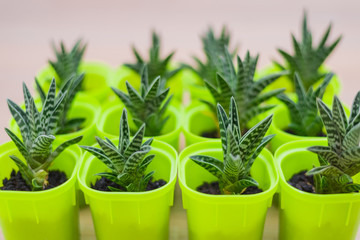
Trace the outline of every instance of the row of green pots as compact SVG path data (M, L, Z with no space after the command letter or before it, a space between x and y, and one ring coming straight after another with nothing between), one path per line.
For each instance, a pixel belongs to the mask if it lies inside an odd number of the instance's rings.
M219 141L197 143L183 150L179 156L174 148L160 141L154 141L150 154L157 154L147 171L156 170L155 179L165 179L167 185L152 191L139 193L99 192L90 187L97 180L95 174L107 169L103 163L88 153L83 153L75 146L65 150L51 168L62 170L69 176L69 180L60 186L50 190L37 192L0 191L0 219L5 239L79 239L78 206L76 199L76 184L77 180L91 210L97 239L115 239L119 237L126 239L168 239L170 207L173 203L175 182L178 168L179 182L182 192L183 206L187 210L189 239L261 239L267 210L272 204L273 194L280 192L280 239L355 239L358 226L360 222L360 199L357 193L324 195L306 193L292 187L287 182L294 174L302 170L310 169L319 164L315 154L310 153L306 148L313 145L327 145L325 140L309 140L288 143L278 149L274 158L268 150L264 149L254 163L251 173L264 191L258 194L248 195L223 195L217 196L200 193L194 189L205 181L214 181L214 177L189 159L189 155L204 154L222 159L222 149ZM16 166L7 156L18 151L12 142L0 145L1 178L8 177L9 172ZM354 181L360 181L360 176L355 176Z

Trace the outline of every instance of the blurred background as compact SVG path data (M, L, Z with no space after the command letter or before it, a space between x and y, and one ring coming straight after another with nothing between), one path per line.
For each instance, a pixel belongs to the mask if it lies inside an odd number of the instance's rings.
M342 41L325 64L335 71L343 83L341 98L349 106L360 87L360 77L358 72L360 65L360 33L359 29L360 19L360 1L328 1L324 0L290 1L286 0L256 1L171 0L131 1L108 0L102 1L69 0L55 1L44 0L42 1L0 1L0 129L0 143L10 140L2 129L9 123L10 115L6 102L7 97L19 103L23 100L21 82L32 86L37 72L47 64L48 59L54 59L50 42L58 43L62 39L69 48L81 37L88 45L84 60L104 61L114 67L134 60L130 46L135 45L140 53L147 54L151 41L151 30L156 30L161 35L163 55L176 49L175 60L192 62L191 55L203 56L200 37L211 25L219 32L223 25L227 25L232 35L232 46L239 45L239 56L244 56L246 50L260 54L259 68L269 65L273 59L282 60L275 49L280 47L288 51L292 50L290 32L299 36L304 9L308 14L308 23L314 34L315 45L331 22L333 26L330 42L340 35L344 35Z

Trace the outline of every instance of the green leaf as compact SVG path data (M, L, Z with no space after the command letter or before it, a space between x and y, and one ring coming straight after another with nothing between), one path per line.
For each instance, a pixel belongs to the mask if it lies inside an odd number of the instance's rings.
M32 186L32 180L34 177L34 175L30 168L21 160L14 155L10 155L9 157L14 161L18 168L21 174L27 185Z
M219 160L215 158L209 156L199 155L195 155L188 157L195 162L195 163L204 168L210 173L216 177L220 180L223 178L223 174L222 170L224 167L223 163Z
M246 178L248 179L242 179L238 181L237 181L233 184L226 187L224 190L225 193L234 194L239 194L243 193L246 189L247 188L251 186L258 186L258 184L255 180L251 178Z
M80 147L94 155L97 158L103 162L111 171L116 172L117 172L117 170L112 161L106 155L102 149L94 148L96 147L86 146L80 146Z

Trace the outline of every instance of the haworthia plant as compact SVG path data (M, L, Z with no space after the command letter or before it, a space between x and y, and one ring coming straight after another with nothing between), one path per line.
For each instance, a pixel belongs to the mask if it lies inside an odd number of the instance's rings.
M148 70L145 64L142 71L141 76L140 94L127 82L126 83L128 94L125 93L115 88L112 88L115 93L120 99L131 113L133 122L139 127L144 123L146 124L145 136L156 136L160 135L161 131L169 116L164 117L165 112L172 98L172 94L167 100L166 98L169 92L169 88L165 89L166 90L162 89L160 81L161 81L160 76L156 77L152 82L149 82Z
M225 108L229 107L230 98L234 96L239 112L239 118L240 124L244 129L250 120L256 116L273 108L276 105L271 105L265 104L265 101L283 92L286 89L277 89L261 93L267 86L286 73L287 72L282 72L268 75L254 82L254 75L258 59L258 56L254 57L251 57L248 51L243 62L238 56L237 59L237 73L235 70L231 55L225 47L224 49L224 59L222 56L218 56L222 63L222 73L217 75L217 83L215 85L205 80L205 84L210 91L215 101L219 103Z
M205 169L213 175L218 178L219 182L220 190L222 194L242 194L249 186L258 186L258 183L251 177L250 172L252 166L255 160L267 144L275 135L269 135L264 137L272 121L272 115L267 117L252 128L244 135L242 137L239 123L240 121L235 99L232 96L230 104L229 115L228 117L223 107L219 103L217 106L217 111L220 127L220 131L223 154L223 162L213 157L201 155L190 156L190 159Z
M57 80L57 85L60 89L68 80L71 76L79 74L79 66L84 54L87 45L82 44L81 40L76 42L71 51L67 51L65 47L63 42L60 43L60 49L58 50L54 44L53 49L56 56L56 61L48 61L51 66L52 66L56 73L60 77ZM81 86L78 87L81 88Z
M86 119L84 118L76 118L68 119L68 114L73 102L76 95L80 89L81 84L84 78L84 74L79 75L72 75L60 89L58 95L56 99L62 98L63 95L66 91L67 93L65 96L63 101L62 108L56 120L57 127L52 134L64 134L74 132L79 130ZM36 88L40 96L43 105L45 105L47 99L46 95L36 78L35 80L36 84Z
M175 52L171 52L165 59L161 59L160 52L160 40L159 36L156 32L152 32L152 45L149 51L149 60L147 61L141 56L135 47L132 49L137 61L136 63L129 63L123 64L133 70L139 74L141 74L144 65L148 65L148 72L150 84L159 76L161 77L160 85L164 88L166 81L176 75L182 68L177 68L173 70L169 70L169 65L172 58Z
M322 134L323 125L320 115L319 117L316 101L317 98L322 99L324 93L326 88L330 82L333 76L332 73L327 74L324 79L320 86L314 91L312 86L306 92L299 75L296 73L294 82L297 99L296 103L283 93L277 96L279 100L280 100L286 105L288 109L291 122L289 125L289 130L296 135L303 136L318 136Z
M43 107L40 113L36 108L34 100L25 84L23 84L23 89L26 109L25 111L19 106L10 100L7 101L11 113L19 127L22 138L22 140L10 130L6 128L6 132L12 140L25 160L24 162L14 155L9 156L16 163L23 178L30 187L31 185L33 190L40 190L45 189L47 185L48 169L61 152L69 146L78 143L82 138L82 136L76 137L61 144L53 151L52 144L55 139L53 135L58 127L58 120L59 116L63 110L64 101L68 93L66 92L59 93L59 95L56 99L55 94L56 87L54 78L53 79Z
M206 56L206 61L202 62L199 57L193 57L197 65L196 67L192 67L186 64L184 65L189 68L200 76L203 80L208 82L214 85L216 84L216 76L218 72L222 74L222 64L218 56L223 56L224 52L224 46L229 47L230 39L230 35L228 29L224 26L220 35L216 37L212 28L210 28L207 32L202 38L203 50ZM232 51L232 56L236 56L236 49Z
M152 138L143 143L142 144L145 130L145 124L143 124L134 136L132 140L130 140L130 130L129 128L126 109L124 109L121 117L120 126L119 144L116 146L112 141L105 137L105 141L97 137L96 140L101 148L99 148L88 146L80 146L84 149L92 154L104 163L109 168L110 172L106 172L95 174L98 176L104 177L120 185L123 189L114 188L109 186L110 191L121 191L136 192L145 191L146 187L154 172L145 173L148 166L156 155L147 155L151 149Z
M331 111L319 98L317 102L321 117L327 132L328 146L315 146L308 148L308 150L317 154L320 165L307 172L307 175L314 175L315 189L316 193L339 193L358 192L360 189L360 184L354 183L352 177L360 172L360 92L358 92L352 106L351 113L349 119L346 115L343 107L339 99L335 95L333 102Z
M299 74L306 91L315 83L324 77L326 75L320 71L319 67L320 68L323 64L326 59L332 52L341 40L341 36L336 39L333 43L329 44L327 42L331 29L331 24L328 28L322 38L318 46L314 47L313 42L312 35L308 27L306 14L304 14L302 26L302 37L301 41L296 39L294 35L292 35L292 41L294 54L292 55L288 53L281 49L278 49L278 51L284 59L284 65L274 62L278 66L282 69L286 69L290 70L291 74L289 76L291 81L294 77L295 71Z

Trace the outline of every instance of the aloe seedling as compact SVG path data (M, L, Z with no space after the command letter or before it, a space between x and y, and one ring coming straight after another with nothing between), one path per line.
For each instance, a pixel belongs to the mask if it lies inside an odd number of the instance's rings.
M142 71L141 78L140 93L138 93L127 81L126 84L128 95L121 91L115 88L112 88L115 93L125 105L130 112L133 118L133 122L139 127L144 123L146 124L145 136L158 136L167 120L168 120L169 116L165 117L163 116L172 98L172 94L166 101L165 99L169 92L169 88L162 90L160 80L161 82L160 76L156 77L152 82L149 82L148 70L146 66L144 66Z
M148 70L149 80L154 81L160 75L161 79L160 85L164 88L166 81L177 74L182 68L177 68L171 71L168 70L170 62L175 52L171 52L165 59L160 59L160 38L154 31L152 34L152 45L149 51L149 59L147 62L139 53L134 46L132 49L137 61L135 64L128 63L123 65L128 67L139 74L141 74L143 69L144 65L148 65Z
M305 13L304 15L302 27L302 37L301 41L296 39L292 33L292 40L294 51L294 56L288 53L281 49L278 49L278 51L284 59L286 63L285 66L275 62L276 65L285 70L286 69L290 70L291 74L289 76L291 80L294 78L295 71L299 74L306 91L315 83L324 77L325 75L320 72L319 69L327 58L335 48L341 40L341 36L336 39L333 43L327 45L327 41L331 30L331 24L326 31L317 47L313 47L312 35L308 27L307 22L307 17Z
M74 75L78 75L79 67L81 61L87 45L83 45L79 39L70 51L67 51L65 47L63 42L60 43L60 51L53 44L53 50L56 56L56 61L48 61L51 66L52 66L59 77L57 84L58 88L60 88L67 82L70 77ZM78 87L81 88L81 86Z
M218 56L224 56L224 46L229 48L230 39L230 35L226 27L223 27L220 36L216 37L212 28L210 28L207 32L202 38L203 50L206 56L206 62L202 62L198 57L193 57L197 65L195 68L185 64L185 66L189 68L196 73L205 81L209 82L214 85L216 84L216 76L218 72L222 73L222 64ZM235 56L236 52L236 48L233 52L232 56Z
M6 132L15 144L21 154L25 158L26 163L21 160L15 155L11 155L10 157L18 167L21 174L26 183L35 191L45 189L48 184L47 178L48 176L48 169L59 154L69 146L78 143L82 138L82 136L74 138L63 143L53 151L52 148L52 144L55 139L53 135L58 126L58 119L63 108L67 92L61 92L56 99L55 94L56 87L54 78L53 79L43 107L40 113L36 108L34 100L25 84L23 84L23 89L26 109L25 111L11 100L7 100L10 111L20 129L22 140L18 137L10 130L6 128Z
M145 124L143 124L130 142L130 131L127 118L127 112L124 108L120 122L120 133L118 146L116 147L114 143L107 138L103 140L97 137L96 139L101 148L102 149L88 146L80 146L84 149L91 153L105 164L111 172L98 173L97 175L108 179L121 186L124 189L120 189L109 186L110 191L121 191L136 192L145 191L146 187L154 172L154 171L145 174L146 169L156 155L151 155L145 156L150 152L151 148L152 138L142 143L145 131Z
M224 48L224 59L220 55L218 59L222 60L222 74L217 73L217 84L215 85L205 80L206 85L216 102L220 103L225 108L229 108L229 103L232 96L235 98L239 112L239 121L241 126L245 127L252 118L273 108L276 105L271 105L265 104L265 101L283 92L286 89L278 89L266 92L262 94L261 93L267 86L286 73L286 72L277 73L266 76L254 82L254 75L258 59L258 55L253 59L248 51L244 61L237 57L238 69L235 73L235 68L231 56L226 48ZM213 110L215 108L211 103L207 103L213 106Z
M285 94L281 94L276 97L284 103L285 103L288 109L291 121L289 128L294 134L301 136L317 136L322 133L323 125L321 118L318 113L316 101L317 98L322 99L325 90L332 78L333 74L330 73L325 76L324 80L318 88L314 91L312 85L306 92L299 75L295 72L295 89L297 97L297 101L296 103L287 96Z
M68 113L75 97L79 90L82 82L84 78L84 74L79 75L72 75L60 89L58 94L57 99L61 98L66 91L67 93L64 98L61 111L60 110L59 115L57 118L57 127L52 134L63 134L78 131L85 120L85 118L78 118L68 119ZM35 80L36 84L36 88L40 96L43 105L45 105L47 97L45 93L36 78Z
M352 177L360 172L360 149L359 145L360 139L360 93L359 91L353 103L351 113L348 120L343 107L339 99L335 95L333 102L331 111L319 98L317 102L321 117L327 132L328 146L315 146L308 148L308 150L317 154L320 165L307 172L307 175L314 175L315 189L316 193L341 193L356 192L360 190L360 184L353 183Z
M213 157L201 155L189 156L193 161L208 171L213 175L218 178L220 190L222 194L242 194L249 186L258 186L258 183L251 177L250 172L252 166L255 160L265 146L275 135L269 135L264 137L272 121L272 115L269 116L250 129L246 134L242 136L239 122L240 121L235 99L231 97L229 116L227 116L223 107L219 104L217 104L217 111L220 127L220 131L223 154L223 162Z

